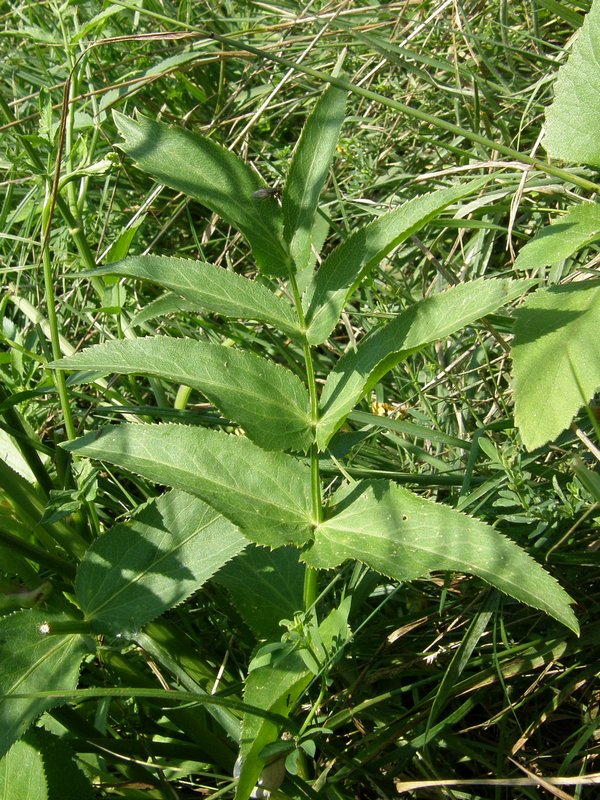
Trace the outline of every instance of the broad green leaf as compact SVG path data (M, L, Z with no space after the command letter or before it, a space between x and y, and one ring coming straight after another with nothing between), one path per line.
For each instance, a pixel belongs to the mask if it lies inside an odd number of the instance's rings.
M259 653L254 663L260 661L261 665L251 670L245 682L244 701L249 704L288 717L296 702L313 678L312 672L308 670L299 652L279 649L263 656ZM265 747L278 739L281 729L273 722L246 712L243 719L240 752L242 764L239 780L235 796L236 800L248 800L266 764L260 753Z
M525 270L536 269L555 264L569 257L579 250L600 237L600 205L591 203L583 203L571 210L550 225L544 228L529 242L521 249L514 265L515 270Z
M321 96L312 112L307 119L292 157L284 188L282 201L284 221L284 235L297 270L305 269L310 260L313 229L319 196L324 185L334 155L339 134L344 118L347 92L330 85Z
M531 285L531 281L512 281L505 279L478 280L455 286L442 293L416 303L393 320L365 337L355 350L348 351L340 360L328 377L321 396L322 415L317 428L317 438L320 448L324 448L332 436L354 406L388 371L410 355L426 345L453 333L518 297Z
M400 581L407 581L426 576L433 570L456 571L474 574L519 601L546 612L577 633L578 624L569 604L573 601L554 579L520 547L488 525L453 509L420 497L397 485L386 481L365 481L343 488L334 499L334 515L318 526L313 546L301 556L310 565L316 568L333 568L348 559L358 560L384 575Z
M302 545L312 537L311 483L309 466L289 455L263 450L245 438L215 431L175 424L122 424L103 428L64 445L67 450L116 465L156 482L177 488L201 498L235 523L249 540L262 545L277 547L286 544Z
M600 280L590 280L536 291L516 313L512 354L514 379L515 421L527 450L532 450L557 437L570 423L575 415L600 386Z
M87 274L96 275L111 274L148 280L166 288L203 310L232 318L254 320L266 323L297 339L301 334L297 320L290 304L263 286L231 271L206 263L187 259L147 255L130 257L94 270Z
M312 441L310 403L307 390L297 376L287 369L255 354L217 344L160 336L108 342L88 348L75 355L52 363L55 368L91 371L95 375L140 373L187 385L202 392L226 417L242 426L252 440L266 449L281 450L307 450ZM81 381L89 380L89 375L83 374Z
M95 795L89 780L80 769L75 761L74 754L68 744L68 737L60 738L41 727L31 727L20 741L13 746L5 758L9 759L18 745L27 744L36 755L42 768L50 800L94 800ZM24 800L28 796L33 800L44 797L43 794L22 795L13 788L14 794L9 795L10 799ZM37 765L32 764L32 768L37 769ZM0 778L0 786L2 786L2 778ZM18 785L10 783L10 787ZM0 788L0 799L2 794Z
M464 185L452 187L416 197L354 232L325 259L303 298L303 304L306 313L307 339L311 344L320 344L326 340L336 325L347 299L365 276L390 252L454 202L476 191L485 184L486 179L478 179Z
M288 275L291 262L288 250L283 240L281 209L275 199L259 201L252 194L263 186L257 174L237 156L212 140L182 128L176 128L141 117L137 121L113 111L115 123L125 142L118 146L132 157L138 167L164 184L195 199L238 229L249 242L258 266L264 272L274 275Z
M13 743L19 739L31 723L45 710L65 702L61 699L47 698L41 699L11 698L11 695L47 690L54 690L58 693L74 689L77 684L81 661L87 650L85 640L80 635L42 635L37 627L44 622L60 622L68 619L62 615L51 615L38 610L26 610L0 619L0 757L6 753Z
M251 546L223 567L213 579L227 588L238 612L257 635L262 638L275 638L283 632L279 624L282 619L293 619L294 613L303 608L303 590L305 567L299 560L297 548L285 547L272 550Z
M98 633L130 634L184 600L211 578L224 564L243 550L248 543L234 525L201 500L183 492L173 491L148 502L138 510L128 524L118 524L92 544L79 566L75 584L75 593L85 617Z
M598 101L600 94L600 72L598 66L600 47L600 0L595 0L585 18L567 62L559 69L554 88L555 99L546 112L546 133L543 144L551 156L567 161L582 162L596 167L600 167L600 105Z
M0 800L47 800L48 792L42 756L32 744L24 740L15 742L5 756L0 759Z

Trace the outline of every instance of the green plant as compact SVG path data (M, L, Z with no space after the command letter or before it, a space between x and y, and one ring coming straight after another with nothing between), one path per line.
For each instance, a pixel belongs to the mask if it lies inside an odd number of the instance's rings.
M50 87L63 72L63 50L54 33L20 65L14 55L4 66L15 86L15 105L4 110L17 156L2 211L6 265L37 264L37 223L53 234L44 253L48 321L39 310L41 271L14 272L4 300L1 423L21 449L20 477L1 462L2 609L34 608L3 618L0 716L3 750L40 714L40 718L0 761L0 785L33 798L107 796L172 798L187 789L224 794L247 791L266 762L284 797L387 796L431 783L431 776L474 779L490 774L510 781L517 747L530 768L560 775L585 772L597 725L587 689L595 673L594 589L585 572L598 563L590 543L598 480L587 459L570 469L575 436L563 434L555 446L527 455L513 426L500 336L514 332L522 354L537 337L545 293L537 290L512 319L502 313L446 336L443 286L478 275L507 274L503 240L516 173L418 198L417 175L435 187L438 170L477 169L493 149L533 167L513 233L525 241L545 214L536 197L562 208L565 184L594 191L588 172L561 170L530 155L537 118L547 101L554 40L562 42L582 20L577 13L562 27L545 8L523 23L515 6L498 27L490 3L441 21L406 48L395 13L384 4L370 33L372 9L288 21L289 4L256 12L254 32L232 41L251 19L238 20L230 2L213 41L170 37L182 25L151 5L112 8L77 27L89 8L66 3L59 10L67 56L103 29L111 38L87 53L73 74L72 103L64 109L65 150L55 196L47 176L59 161L50 93L41 92L39 136L20 136L32 126L31 78ZM134 206L149 183L142 172L108 166L103 109L135 92L138 107L193 127L210 123L226 140L237 132L230 119L255 121L248 157L271 175L284 173L298 107L307 98L303 72L353 92L353 104L371 102L366 124L341 141L325 204L315 215L310 261L297 271L289 250L302 262L303 234L289 238L293 192L281 208L261 182L247 180L241 162L223 161L237 183L218 196L219 170L204 169L196 186L219 216L209 241L200 238L196 204L167 190L141 227L122 191L129 180ZM176 489L155 497L154 480L68 455L54 444L96 425L87 414L94 414L199 427L204 456L215 441L224 451L212 467L232 473L225 515L193 494ZM559 570L565 586L577 586L581 640L487 588L458 574L400 584L380 573L449 568L448 542L434 533L459 523L494 547L501 539L486 526L443 505L443 501L486 520ZM534 436L555 437L593 390L593 373L579 371L579 354L590 355L578 334L593 327L594 296L580 288L570 310L574 325L529 364L516 358L517 426L530 449ZM390 523L374 514L400 505L410 519L429 522L440 558L389 558L382 535ZM261 457L265 470L252 488L271 501L286 477L305 487L295 513L290 501L261 528L235 496L238 463L250 473ZM137 228L136 250L155 252L158 227L161 252L233 264L228 270L182 259L138 258L119 262L125 283L105 272L73 281L77 256L90 269L98 239L113 243L105 262L124 259ZM97 336L127 338L83 353L68 387L62 370L53 371L62 401L57 414L46 362ZM346 63L355 77L376 52L379 64L368 81L328 76L331 47L352 44ZM406 225L413 234L371 279L360 248L380 248ZM598 220L589 203L566 220L584 247L594 240ZM383 209L398 191L411 201L382 227L357 228L374 208ZM146 21L168 39L157 47L113 41ZM565 348L569 373L558 391L547 391L552 352ZM314 526L311 468L317 448L324 519ZM427 227L427 248L413 233L449 199L461 208ZM305 353L308 349L320 403L316 448ZM189 179L194 162L175 163L168 146L156 168ZM321 250L328 224L345 226L351 244ZM214 503L226 503L206 468L195 485ZM269 69L249 69L239 55L247 43L254 56L274 54ZM31 13L41 27L47 7L14 10L14 36ZM292 294L294 278L313 328L305 335ZM186 21L203 26L211 4L187 4ZM316 292L317 277L329 258L338 283ZM269 546L254 545L227 516L258 531ZM255 253L251 259L223 220L243 230ZM208 141L195 139L205 158L228 158ZM434 505L390 481L425 487ZM573 253L573 244L547 240L551 255ZM70 760L72 752L99 784L93 789ZM551 262L550 284L564 277L569 264ZM541 263L529 247L533 261L516 263L539 278ZM413 24L429 14L426 2L409 8ZM367 524L350 531L349 504ZM535 418L521 401L535 410L551 402L553 414ZM505 282L507 302L528 287ZM148 336L155 321L176 340ZM290 83L275 84L279 68L294 70ZM318 33L310 60L303 59L307 36ZM451 571L483 565L471 554ZM412 305L425 285L434 303ZM307 518L320 540L304 542ZM98 374L134 371L108 383ZM404 113L424 124L418 130L402 122ZM550 328L561 327L566 315L553 314ZM302 554L320 564L307 574ZM188 404L196 390L211 402ZM355 348L354 332L371 331ZM448 88L460 99L450 112ZM287 46L279 50L274 20ZM318 129L312 145L326 151ZM29 790L15 780L31 773ZM330 434L348 408L348 422ZM85 71L91 53L99 69ZM495 284L475 281L472 292Z
M301 722L297 707L307 687L318 679L321 700L327 692L327 671L349 641L348 615L353 592L323 616L319 609L318 573L351 559L402 583L438 570L470 572L517 599L545 611L576 632L577 624L565 592L522 548L483 522L387 481L338 480L324 492L319 462L349 413L391 368L434 341L449 336L522 295L531 283L496 278L461 284L411 306L346 350L326 376L315 373L315 354L331 335L353 292L387 253L450 205L484 186L486 178L419 196L352 233L315 268L314 244L318 239L318 198L326 179L344 116L346 93L332 86L324 93L306 123L290 164L281 199L256 197L263 184L253 170L213 141L155 122L115 116L125 140L122 149L157 180L198 199L245 235L261 273L254 280L206 263L152 256L131 257L95 270L95 275L116 275L153 281L204 312L267 326L279 352L287 352L288 366L232 344L155 336L103 343L52 364L63 370L79 370L71 384L113 373L140 373L201 391L227 419L243 429L243 435L174 423L127 423L96 430L65 445L75 458L99 459L173 489L137 510L128 526L118 525L87 548L77 572L73 593L81 613L80 620L25 611L1 621L3 640L15 647L9 673L18 679L4 686L6 694L35 690L37 699L17 698L4 703L3 751L15 741L34 718L74 687L90 633L134 640L161 663L173 663L143 627L187 597L250 544L282 549L294 575L303 574L303 597L283 639L270 631L270 642L257 653L245 681L244 706L200 691L197 683L182 676L183 684L239 744L241 764L236 797L247 799L268 763L285 758L289 773L303 774L303 762L314 750L312 722L319 700ZM229 709L244 709L241 734ZM277 744L283 728L290 737Z

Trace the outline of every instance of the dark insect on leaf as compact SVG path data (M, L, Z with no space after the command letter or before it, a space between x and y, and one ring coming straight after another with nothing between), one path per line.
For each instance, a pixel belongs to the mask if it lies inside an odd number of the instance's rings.
M281 193L281 188L277 187L278 188L263 188L259 189L252 194L253 199L259 200L263 200L272 197L278 197Z

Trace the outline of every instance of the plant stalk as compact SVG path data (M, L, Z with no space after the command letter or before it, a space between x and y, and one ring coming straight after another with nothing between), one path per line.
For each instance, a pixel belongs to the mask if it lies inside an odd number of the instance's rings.
M310 450L311 490L313 520L316 527L321 521L323 515L318 446L316 440L316 427L319 419L318 396L311 350L309 342L303 341L303 350L311 411L311 420L313 431L313 439ZM306 567L304 581L303 598L304 610L307 611L314 606L317 596L317 571L310 567ZM301 328L305 329L305 318L300 295L295 275L290 268L290 284L297 314Z

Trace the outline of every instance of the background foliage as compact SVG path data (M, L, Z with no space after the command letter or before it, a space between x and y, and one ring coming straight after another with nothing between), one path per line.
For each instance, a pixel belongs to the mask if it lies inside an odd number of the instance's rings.
M575 425L528 443L526 427L536 409L516 407L526 421L522 438L513 423L512 365L506 349L516 324L509 309L423 350L393 369L349 416L342 436L320 462L324 475L392 480L489 522L527 549L574 596L582 636L458 573L398 586L351 562L326 575L318 588L327 626L293 614L302 606L302 584L292 552L249 549L232 561L241 544L235 529L166 493L158 501L161 514L189 519L184 546L193 549L199 531L210 528L223 553L202 591L200 568L160 587L173 610L141 631L128 626L126 605L102 607L102 547L136 571L126 537L131 527L161 534L148 510L160 489L140 478L76 461L74 474L60 443L111 420L182 421L223 428L223 419L205 399L152 376L118 376L70 386L55 382L45 364L91 344L160 333L237 346L293 368L296 357L265 329L224 321L146 283L79 274L134 252L202 259L254 277L246 243L229 225L236 222L153 180L113 147L120 140L111 110L185 126L240 154L271 185L280 186L302 126L341 54L353 91L321 202L331 249L354 229L407 200L448 185L449 177L494 174L481 192L411 236L355 294L342 326L317 355L325 375L345 348L392 314L460 279L527 277L557 292L595 274L597 218L577 203L595 198L597 171L585 165L535 164L546 156L539 139L558 70L589 6L587 2L354 3L17 3L4 10L1 72L3 200L0 209L2 292L0 519L2 642L22 638L4 673L3 696L12 690L19 665L37 646L41 672L21 692L49 686L73 698L68 706L51 697L24 700L1 733L21 732L41 713L40 721L0 763L4 797L73 797L230 797L242 702L265 707L274 684L262 685L258 668L242 687L250 665L273 663L272 680L285 687L280 715L298 700L294 739L281 742L288 770L281 796L342 798L395 796L477 798L594 797L590 776L597 770L598 653L597 528L599 494L594 406L579 412L595 384L570 400ZM114 627L99 643L64 632L40 640L31 624L61 620L70 612L75 566L81 561L76 586L87 613ZM567 210L582 230L554 261L523 247ZM278 720L247 716L244 737L261 749ZM533 401L540 411L563 386L541 386ZM83 664L79 676L60 667L73 648ZM299 640L315 655L310 665L296 663ZM60 779L48 765L59 759L73 768ZM26 763L31 785L13 788ZM257 649L265 641L280 643L271 654ZM593 331L583 352L598 353ZM526 308L515 319L527 336ZM84 554L100 534L93 556ZM137 509L132 526L122 524Z

